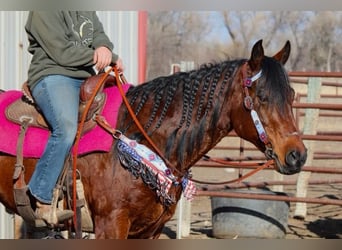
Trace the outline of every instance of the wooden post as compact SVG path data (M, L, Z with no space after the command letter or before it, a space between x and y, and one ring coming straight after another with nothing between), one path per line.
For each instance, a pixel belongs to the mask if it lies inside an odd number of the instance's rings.
M190 234L191 214L191 203L182 196L178 203L177 212L178 217L177 218L177 230L176 235L177 239L181 239L183 237L188 237ZM180 66L180 71L188 71L194 69L194 62L192 61L181 61Z
M191 203L182 196L178 203L177 210L178 217L177 218L177 230L176 235L177 239L180 239L184 237L188 237L190 234L191 214Z
M317 128L319 116L319 109L306 109L305 112L304 125L303 130L303 134L313 135L317 135ZM312 103L316 102L320 100L321 84L321 78L310 77L308 81L307 98L307 103ZM296 188L296 197L307 197L308 182L312 172L307 172L300 172L298 176ZM295 218L305 219L307 212L307 208L306 203L297 202L294 214ZM307 148L308 152L307 156L306 165L311 166L313 165L314 145L316 144L312 141L306 141L305 145Z

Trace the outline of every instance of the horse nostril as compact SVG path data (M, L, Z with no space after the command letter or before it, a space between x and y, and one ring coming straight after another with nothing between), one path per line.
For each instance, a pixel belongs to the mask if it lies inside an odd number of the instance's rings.
M302 153L296 150L292 150L287 153L285 160L286 160L286 164L292 167L294 167L298 169L303 166L306 160L307 156L306 152Z

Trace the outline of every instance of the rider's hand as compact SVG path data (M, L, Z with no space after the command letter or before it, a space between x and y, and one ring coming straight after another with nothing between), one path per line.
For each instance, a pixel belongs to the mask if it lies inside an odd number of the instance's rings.
M117 67L119 74L123 73L124 69L124 66L121 58L119 57L117 61L116 60L115 64Z
M107 47L101 46L103 47L99 47L94 51L93 62L97 70L100 71L104 69L108 66L109 66L112 60L112 53Z

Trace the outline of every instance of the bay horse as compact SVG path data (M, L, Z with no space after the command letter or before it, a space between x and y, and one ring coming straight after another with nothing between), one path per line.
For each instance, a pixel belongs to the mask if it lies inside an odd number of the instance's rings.
M298 173L306 160L306 149L297 129L292 109L294 90L290 85L288 76L283 66L289 58L290 50L289 40L282 49L272 57L265 56L261 40L254 44L249 59L238 59L203 65L197 69L187 72L180 72L173 75L159 77L138 86L131 87L126 94L127 99L144 129L159 149L167 161L173 165L172 172L178 181L188 174L189 169L233 129L242 138L252 143L270 159L274 159L276 171L286 175ZM168 193L174 200L168 204L161 202L156 193L146 182L143 177L128 167L132 162L123 160L118 148L118 141L114 141L111 150L107 152L93 152L77 158L77 168L81 174L84 190L94 225L94 235L98 239L158 238L165 224L174 214L177 203L181 196L183 189L182 185L172 185ZM18 213L13 196L13 186L12 179L16 157L1 153L0 158L0 200L8 210ZM128 113L126 105L122 104L119 111L119 116L116 128L127 137L149 147L150 145ZM34 169L37 159L25 157L24 162L26 170L26 181L28 181Z

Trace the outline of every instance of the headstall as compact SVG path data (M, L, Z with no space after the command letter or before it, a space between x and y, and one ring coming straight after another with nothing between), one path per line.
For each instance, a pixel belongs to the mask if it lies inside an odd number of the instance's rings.
M257 73L251 77L247 77L247 69L248 61L244 63L242 71L243 75L243 80L242 84L244 91L244 106L249 110L250 110L251 117L258 134L260 140L265 144L266 148L266 153L271 153L267 151L272 150L272 148L271 144L269 141L265 130L260 119L258 114L254 109L253 99L252 98L249 93L249 88L251 88L254 82L259 79L262 75L262 69Z

